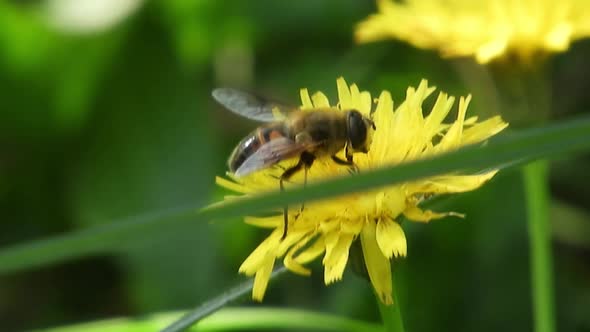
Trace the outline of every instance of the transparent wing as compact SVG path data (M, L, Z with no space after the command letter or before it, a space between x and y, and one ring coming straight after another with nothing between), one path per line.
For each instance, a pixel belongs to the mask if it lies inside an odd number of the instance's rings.
M230 88L219 88L213 90L212 93L213 98L227 109L237 114L250 119L263 122L271 122L283 120L286 116L286 113L293 108L282 104L278 102L269 100L253 94Z
M240 167L236 170L235 175L238 177L242 177L258 170L266 168L275 164L283 160L295 157L305 151L308 146L303 144L299 144L289 138L282 137L274 139L262 145L256 152L246 159Z

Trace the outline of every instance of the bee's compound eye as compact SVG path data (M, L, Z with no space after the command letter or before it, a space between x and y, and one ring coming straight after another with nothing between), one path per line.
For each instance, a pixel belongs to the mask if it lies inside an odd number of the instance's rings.
M358 151L362 151L366 140L367 132L367 128L365 122L361 113L355 110L351 110L348 115L348 136L353 149Z

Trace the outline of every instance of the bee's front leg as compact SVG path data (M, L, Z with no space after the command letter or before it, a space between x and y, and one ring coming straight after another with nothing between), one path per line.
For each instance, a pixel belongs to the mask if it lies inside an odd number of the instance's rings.
M341 159L335 155L331 156L331 158L335 163L340 165L349 166L354 173L359 173L359 169L357 165L354 163L353 159L353 155L352 153L347 146L345 149L346 160Z
M347 161L351 166L352 169L354 173L359 173L360 171L357 165L354 163L353 158L353 154L351 149L350 149L348 144L347 143L345 150Z

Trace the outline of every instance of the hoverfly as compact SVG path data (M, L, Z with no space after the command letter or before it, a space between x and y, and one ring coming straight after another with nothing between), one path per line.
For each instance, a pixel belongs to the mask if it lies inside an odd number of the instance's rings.
M304 170L304 186L307 181L307 172L316 158L330 157L335 163L350 167L354 170L358 170L353 161L353 152L367 153L372 140L373 132L376 128L372 120L353 109L342 111L335 108L327 108L308 110L300 110L241 91L229 88L219 88L212 91L213 98L227 109L246 118L265 123L243 138L234 149L228 160L229 170L238 178L272 166L284 160L298 158L297 164L284 170L279 179L280 191L284 190L283 182L288 180L296 173L302 169ZM288 224L288 206L283 209L284 219L283 239L286 235ZM344 149L346 161L336 155Z

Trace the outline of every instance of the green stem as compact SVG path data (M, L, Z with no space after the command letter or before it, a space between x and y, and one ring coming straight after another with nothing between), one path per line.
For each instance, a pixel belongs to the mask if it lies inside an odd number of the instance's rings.
M549 217L549 209L548 166L546 161L536 161L524 167L524 185L525 189L531 260L531 275L535 332L551 332L555 330L553 288L553 271Z
M393 291L393 295L394 303L391 305L387 305L383 303L377 295L375 296L383 323L386 332L403 332L404 330L403 322L401 314L400 307L396 292L396 288L394 284Z

